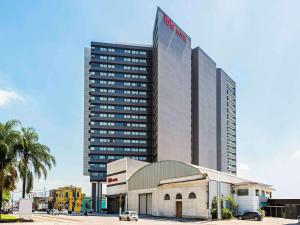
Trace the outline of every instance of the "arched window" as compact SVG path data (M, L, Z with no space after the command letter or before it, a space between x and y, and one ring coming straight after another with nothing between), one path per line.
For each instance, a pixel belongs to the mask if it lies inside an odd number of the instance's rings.
M192 191L189 195L189 199L196 199L196 194L193 192Z
M169 194L165 194L164 199L165 200L170 200L170 195Z
M176 199L182 199L182 196L179 192L176 196Z

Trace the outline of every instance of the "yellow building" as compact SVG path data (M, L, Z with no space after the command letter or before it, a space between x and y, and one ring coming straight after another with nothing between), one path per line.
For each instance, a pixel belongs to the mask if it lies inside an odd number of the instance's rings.
M60 210L68 210L68 212L80 212L81 208L82 201L82 197L81 188L73 186L65 186L67 187L63 187L56 189L50 191L53 193L53 199L54 201L53 208Z

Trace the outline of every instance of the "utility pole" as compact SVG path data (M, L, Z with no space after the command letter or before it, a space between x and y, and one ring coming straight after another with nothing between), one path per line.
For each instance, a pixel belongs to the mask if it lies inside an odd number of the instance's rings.
M43 204L43 210L46 209L46 189L44 185L44 204ZM48 206L47 206L48 209ZM47 203L48 203L48 202ZM47 204L48 205L48 204Z
M11 195L11 199L12 211L13 213L13 198L14 192L12 192Z
M75 195L73 205L74 206L72 211L75 211L76 205L77 196L76 189L76 185L75 187Z
M220 183L221 182L217 181L217 217L219 221L221 218L221 207L222 209L221 202L221 190Z

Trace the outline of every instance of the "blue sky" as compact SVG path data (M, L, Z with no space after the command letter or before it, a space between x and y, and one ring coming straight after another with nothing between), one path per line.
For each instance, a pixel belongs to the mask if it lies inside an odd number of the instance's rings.
M231 0L183 1L150 1L146 0L128 1L53 0L49 1L7 1L1 1L0 17L0 122L13 118L21 120L24 126L34 126L39 133L41 142L48 145L57 159L57 167L51 171L47 180L37 182L36 190L70 184L82 186L86 192L90 192L88 178L82 176L83 114L83 49L92 41L141 43L151 44L156 7L160 6L192 39L192 47L199 46L211 56L237 83L237 123L239 175L272 184L276 187L275 197L300 197L299 187L300 183L299 173L300 169L300 93L299 89L300 75L300 26L299 1L258 1Z

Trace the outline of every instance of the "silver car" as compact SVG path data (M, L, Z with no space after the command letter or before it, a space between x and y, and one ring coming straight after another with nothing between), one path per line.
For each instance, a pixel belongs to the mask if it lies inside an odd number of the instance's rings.
M55 209L51 209L49 212L49 215L59 215L60 214L59 210Z
M127 211L123 212L120 216L119 214L119 220L126 220L128 221L133 220L138 221L139 217L138 219L138 213L135 211Z
M297 219L298 219L298 223L300 223L300 216L298 216Z

